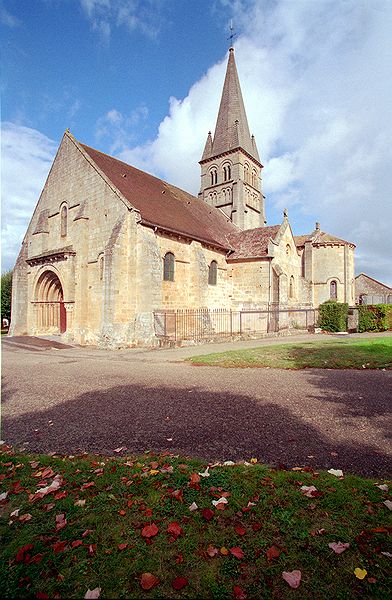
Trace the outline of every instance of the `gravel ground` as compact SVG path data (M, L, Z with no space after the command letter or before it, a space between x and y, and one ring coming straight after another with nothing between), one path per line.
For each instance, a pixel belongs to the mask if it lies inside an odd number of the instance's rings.
M108 351L67 346L48 340L33 341L22 338L2 339L2 440L32 452L58 451L69 455L83 451L110 454L118 447L125 446L129 453L153 450L195 455L210 460L237 460L257 457L259 462L290 467L308 465L318 468L340 468L345 471L376 477L392 477L391 416L390 412L392 371L344 371L311 369L300 371L264 369L226 369L192 366L181 362L184 356L217 350L213 346L152 351L136 350ZM244 347L260 345L260 341L239 343ZM221 344L218 349L227 349Z

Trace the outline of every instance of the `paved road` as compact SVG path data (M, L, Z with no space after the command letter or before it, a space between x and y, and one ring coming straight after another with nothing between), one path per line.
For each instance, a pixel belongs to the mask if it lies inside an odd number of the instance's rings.
M196 455L209 460L248 459L254 456L261 462L276 465L309 465L319 468L337 468L376 477L392 477L391 408L392 371L342 371L310 369L301 371L262 369L227 369L191 366L182 362L184 356L225 349L226 345L152 351L140 349L113 351L67 346L52 340L2 339L2 439L30 451L72 453L83 451L110 454L119 446L126 446L130 452L140 452L148 449ZM237 342L229 347L246 347L281 342L282 340ZM299 344L309 336L299 336Z

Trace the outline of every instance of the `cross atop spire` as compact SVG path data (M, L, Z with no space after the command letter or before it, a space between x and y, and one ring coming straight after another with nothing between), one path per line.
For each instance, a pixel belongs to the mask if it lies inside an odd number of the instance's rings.
M230 39L230 49L233 48L233 39L238 35L235 33L233 33L233 22L231 18L230 23L230 36L226 39Z

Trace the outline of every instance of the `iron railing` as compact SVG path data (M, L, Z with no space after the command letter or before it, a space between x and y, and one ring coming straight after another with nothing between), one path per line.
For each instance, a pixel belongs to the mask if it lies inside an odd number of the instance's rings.
M286 330L308 330L317 325L318 310L310 308L296 308L280 309L274 308L259 310L248 310L206 309L202 308L198 309L154 310L154 321L155 335L159 338L176 341L185 340L192 340L197 341L201 340L225 338L236 336L253 336L279 332Z

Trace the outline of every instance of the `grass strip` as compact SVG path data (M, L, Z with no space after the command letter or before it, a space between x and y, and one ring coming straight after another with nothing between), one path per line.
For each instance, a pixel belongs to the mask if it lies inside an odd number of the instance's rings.
M100 598L286 598L289 594L303 598L388 598L391 588L389 535L392 530L386 483L345 474L342 478L306 467L289 470L272 469L260 464L237 464L230 466L211 466L192 458L147 452L143 455L111 458L91 455L73 456L26 455L3 445L1 454L0 475L2 484L1 511L0 589L2 598L83 598L88 590L100 589ZM301 579L299 591L292 590L281 574L300 570ZM350 546L339 555L328 545L340 542ZM356 577L355 568L366 573L363 580ZM303 486L314 487L305 496Z
M339 369L392 369L392 337L384 337L379 339L370 340L366 339L355 340L349 339L340 339L293 343L277 345L266 345L256 348L195 356L185 359L195 365L216 366L228 368L234 367L241 368L270 368L293 369L316 368Z

